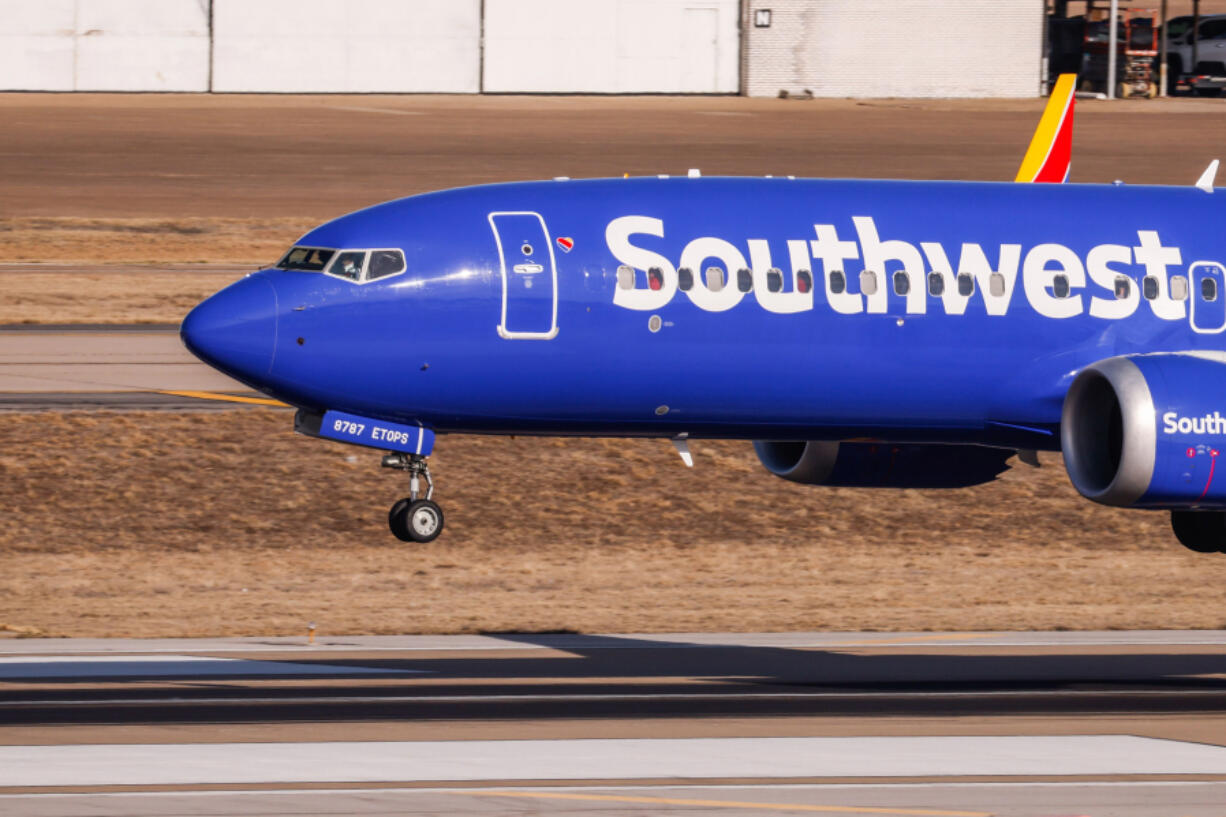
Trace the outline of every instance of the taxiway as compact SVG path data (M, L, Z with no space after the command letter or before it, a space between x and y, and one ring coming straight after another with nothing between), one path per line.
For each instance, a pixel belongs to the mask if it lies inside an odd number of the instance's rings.
M865 633L427 636L181 640L17 639L0 643L0 811L13 815L328 813L758 814L766 812L940 815L1178 815L1221 817L1226 796L1226 632L1129 633Z

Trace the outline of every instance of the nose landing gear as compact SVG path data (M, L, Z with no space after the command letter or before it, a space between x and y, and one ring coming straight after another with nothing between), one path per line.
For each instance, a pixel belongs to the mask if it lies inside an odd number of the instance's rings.
M385 467L408 472L410 479L410 496L396 502L389 511L388 521L391 532L401 541L423 543L431 542L441 534L444 522L443 513L438 504L432 501L433 484L429 471L426 457L418 454L392 453L384 456L381 463ZM424 498L419 498L420 478L425 478L426 490Z

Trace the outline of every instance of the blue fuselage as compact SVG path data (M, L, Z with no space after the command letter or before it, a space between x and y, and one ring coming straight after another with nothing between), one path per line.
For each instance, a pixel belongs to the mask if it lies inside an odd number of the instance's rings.
M202 305L184 324L184 335L196 353L252 386L294 405L424 425L441 432L691 436L763 439L877 438L1057 449L1061 404L1072 378L1091 362L1128 353L1226 349L1225 197L1192 188L723 178L653 178L519 183L457 189L393 201L338 218L306 234L297 246L320 248L397 248L404 253L404 272L366 282L315 272L271 268L255 273Z

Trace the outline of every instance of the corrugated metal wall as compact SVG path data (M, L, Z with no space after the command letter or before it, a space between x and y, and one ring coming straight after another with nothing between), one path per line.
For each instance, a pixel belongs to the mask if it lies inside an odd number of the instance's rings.
M415 92L744 93L773 96L782 90L826 96L1036 96L1039 92L1044 0L551 0L370 0L22 0L0 0L0 90L45 90L411 93ZM757 28L758 12L770 9L770 27Z
M798 94L808 91L820 97L1033 97L1039 95L1045 7L1043 0L780 0L745 0L744 48L745 92L753 96L773 96L782 91ZM759 11L770 10L770 27L760 27Z
M672 93L737 93L739 89L739 0L485 0L484 91L491 92Z
M208 89L209 60L208 0L0 0L0 90L98 91L204 91Z
M214 43L213 90L220 92L301 92L400 93L431 92L474 93L478 91L480 8L478 0L245 0L214 0Z

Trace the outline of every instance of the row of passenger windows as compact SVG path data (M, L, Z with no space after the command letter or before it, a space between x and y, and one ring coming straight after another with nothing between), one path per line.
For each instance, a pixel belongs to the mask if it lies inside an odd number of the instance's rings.
M371 281L405 271L405 260L402 251L398 249L344 250L304 247L293 247L277 265L282 269L317 272L322 272L356 282Z
M712 265L704 270L705 287L712 291L722 291L726 285L725 269ZM859 293L870 296L878 292L878 274L870 269L858 273ZM1178 302L1189 298L1189 283L1185 276L1177 275L1170 278L1170 297ZM960 273L953 279L957 294L967 298L975 292L976 279L971 273ZM927 294L937 297L944 296L946 288L946 276L938 271L927 274ZM891 278L894 295L905 296L911 292L911 275L905 271L896 271ZM1071 284L1067 275L1055 274L1050 287L1053 296L1057 298L1071 297ZM1130 299L1134 280L1121 274L1114 279L1114 293L1116 300ZM1003 274L994 271L988 277L988 292L993 297L1003 297L1006 293L1006 281ZM1153 275L1142 278L1142 296L1148 300L1156 300L1160 294L1160 280ZM623 289L634 289L636 270L624 265L617 269L618 286ZM830 291L835 294L847 292L847 275L836 269L829 274ZM1219 296L1216 281L1205 277L1200 283L1200 296L1203 301L1212 302ZM773 293L782 291L784 278L781 269L772 268L766 272L767 289ZM754 283L752 271L740 268L736 274L736 286L739 291L747 293L753 290ZM697 277L690 268L680 268L677 273L679 289L686 292L694 288ZM796 291L806 293L812 289L813 281L810 270L802 269L796 273ZM654 267L646 271L649 289L658 290L663 286L663 271Z
M697 283L712 291L722 291L729 283L725 278L726 273L722 267L712 266L706 268L703 274L704 280L700 280L691 269L683 267L677 270L678 288L684 291L692 290ZM618 286L623 289L633 289L635 284L636 269L624 265L617 268ZM766 272L766 288L771 292L782 292L784 283L783 272L775 267ZM748 269L739 269L736 274L736 286L739 291L746 293L751 292L754 286L753 273ZM812 289L813 284L812 273L808 270L802 269L796 273L796 287L798 292L807 293ZM663 284L663 271L659 268L654 267L647 270L647 281L650 289L659 290Z

